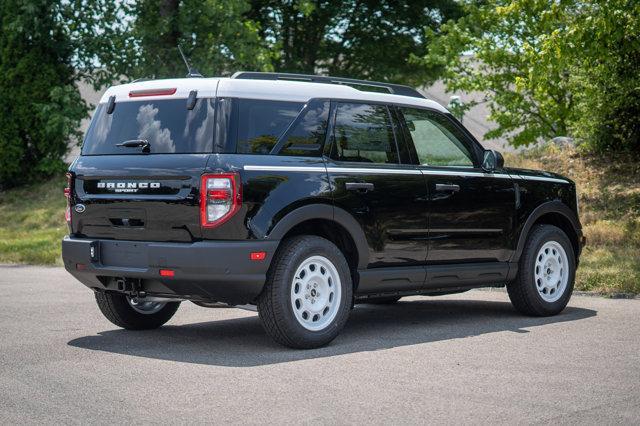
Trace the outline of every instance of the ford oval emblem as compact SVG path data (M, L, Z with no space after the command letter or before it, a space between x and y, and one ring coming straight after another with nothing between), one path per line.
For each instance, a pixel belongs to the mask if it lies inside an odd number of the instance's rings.
M81 204L79 204L75 205L75 208L74 208L77 213L82 213L84 212L86 208L85 205Z

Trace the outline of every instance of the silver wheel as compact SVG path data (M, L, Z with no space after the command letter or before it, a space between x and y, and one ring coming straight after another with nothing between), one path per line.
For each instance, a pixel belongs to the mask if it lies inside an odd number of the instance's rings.
M314 331L323 330L336 318L341 300L341 282L337 269L330 260L322 256L312 256L302 262L295 274L291 286L291 305L296 319L300 325L309 330Z
M537 290L539 294L544 301L552 303L560 299L564 293L567 287L569 276L569 262L565 251L561 245L555 241L548 241L542 246L537 255L535 262L535 266L534 277Z
M147 315L154 314L160 311L167 303L163 302L145 301L134 297L127 296L127 300L129 304L136 312Z

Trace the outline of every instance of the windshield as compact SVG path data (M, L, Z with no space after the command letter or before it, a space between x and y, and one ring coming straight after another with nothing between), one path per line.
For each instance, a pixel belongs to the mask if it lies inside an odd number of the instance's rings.
M100 104L95 112L82 147L82 155L142 154L142 143L149 143L148 152L152 154L187 153L209 153L213 150L214 113L214 99L200 98L192 110L187 109L187 99L150 100L116 103L112 114L107 114L107 104ZM119 146L126 141L140 141L140 146Z

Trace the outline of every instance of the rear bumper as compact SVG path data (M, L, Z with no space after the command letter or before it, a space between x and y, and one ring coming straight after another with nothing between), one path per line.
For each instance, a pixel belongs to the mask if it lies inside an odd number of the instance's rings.
M62 256L66 270L86 286L99 291L144 291L148 294L169 297L178 297L193 300L217 301L233 304L244 304L252 302L261 292L271 260L279 242L275 241L207 241L192 243L172 243L81 239L67 236L62 240ZM263 251L267 254L265 259L260 261L250 261L250 252ZM169 269L175 272L173 277L162 277L159 269ZM127 286L118 286L117 279L125 279ZM90 252L92 244L94 248L93 259Z

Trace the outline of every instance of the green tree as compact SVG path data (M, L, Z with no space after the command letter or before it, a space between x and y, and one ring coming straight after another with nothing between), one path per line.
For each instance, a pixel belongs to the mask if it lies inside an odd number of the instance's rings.
M443 78L450 91L483 92L490 109L490 119L497 123L497 128L485 134L486 138L505 137L516 147L559 136L577 137L580 144L590 150L611 149L638 150L640 96L639 91L640 22L639 3L629 0L488 0L464 3L465 15L455 22L446 23L439 34L428 31L431 48L427 55L412 58L414 62L429 68L444 67Z
M465 4L465 16L456 21L443 25L441 34L426 33L431 45L430 53L421 58L413 58L415 62L429 68L436 66L444 67L443 78L449 91L466 92L478 91L486 94L484 101L489 103L490 119L499 126L486 134L487 139L506 136L514 146L525 145L543 138L566 136L568 120L572 110L573 98L567 89L569 84L569 64L562 61L541 61L541 54L546 36L565 26L566 2L550 0L490 0L482 3L472 2Z
M424 36L425 27L437 34L443 22L460 16L461 9L454 0L420 0L411 2L360 0L345 1L331 0L296 0L286 1L264 0L251 0L251 7L246 16L259 24L261 37L277 55L273 58L276 71L308 73L324 72L332 75L407 83L420 85L435 78L438 69L419 67L408 62L408 57L413 54L423 54L429 48Z
M78 140L80 136L78 129L81 120L86 114L86 106L74 84L74 70L71 62L73 46L62 24L62 14L59 2L51 0L33 0L28 2L16 0L1 0L0 5L0 91L2 98L0 105L0 187L10 187L63 170L65 166L62 160L70 140Z
M561 33L554 33L548 42L549 50L570 58L574 65L572 69L572 91L575 98L576 112L569 126L571 134L577 137L586 149L597 152L610 151L621 151L630 152L640 155L640 3L632 0L602 0L582 3L574 19L570 32L565 39Z
M68 17L74 36L78 41L80 63L78 65L97 86L119 80L127 80L139 78L163 78L184 76L187 72L177 48L179 44L193 66L205 76L213 76L227 74L239 69L270 70L271 58L269 52L263 45L259 37L257 25L243 16L249 9L249 5L241 0L144 0L133 2L115 2L107 0L74 0Z

